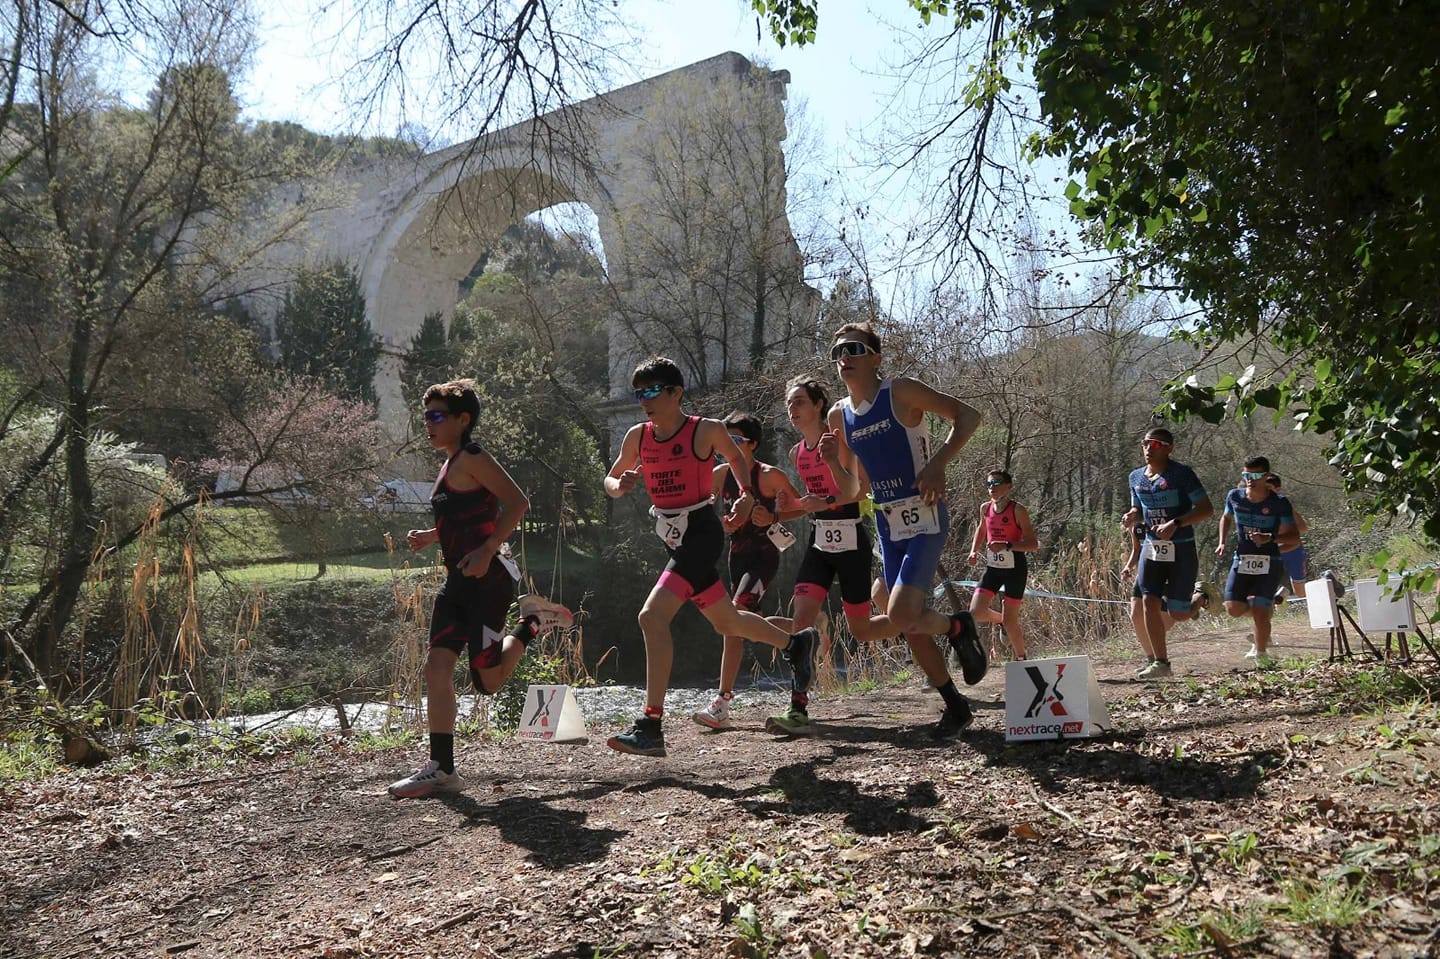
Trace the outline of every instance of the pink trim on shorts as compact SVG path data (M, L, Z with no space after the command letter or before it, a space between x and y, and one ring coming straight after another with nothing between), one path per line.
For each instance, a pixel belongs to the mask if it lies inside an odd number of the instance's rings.
M993 598L997 594L995 591L976 586L975 594Z
M691 596L690 599L698 609L703 610L727 598L727 592L723 584L718 581L702 591Z
M855 603L841 602L845 616L849 619L862 620L866 620L870 619L872 606L869 602L861 603Z
M1007 595L1003 597L1003 603L1009 605L1009 604L1020 605L1023 603L1023 596L1014 598Z
M795 584L793 592L793 596L797 597L814 598L823 601L828 594L828 590L821 587L817 584L800 582Z
M694 594L694 588L684 577L671 570L666 570L661 573L657 581L658 586L684 600L689 600Z

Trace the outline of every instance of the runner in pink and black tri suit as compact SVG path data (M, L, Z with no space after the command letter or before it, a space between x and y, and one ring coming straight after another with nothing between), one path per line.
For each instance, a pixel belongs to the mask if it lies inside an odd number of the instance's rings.
M712 506L712 465L717 452L730 464L741 493L726 521L733 524L750 517L755 495L740 452L722 421L687 415L682 408L684 381L680 369L669 359L654 356L637 366L631 383L647 420L629 429L617 457L603 484L608 495L619 498L642 482L651 499L656 533L664 543L670 559L638 616L645 642L647 665L645 710L629 730L611 737L606 744L621 752L664 757L663 710L673 659L672 621L684 603L691 600L722 637L732 635L780 648L793 671L793 688L804 692L811 683L817 634L812 628L788 635L756 614L737 609L726 592L717 569L725 544L722 523Z

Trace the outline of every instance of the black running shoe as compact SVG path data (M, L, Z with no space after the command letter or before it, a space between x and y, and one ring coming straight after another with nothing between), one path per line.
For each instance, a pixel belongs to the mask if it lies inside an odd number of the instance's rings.
M642 717L635 720L631 729L611 737L606 741L609 747L620 752L643 756L662 757L666 756L663 733L660 720Z
M966 610L950 616L952 624L958 624L958 630L952 628L947 638L960 666L964 682L968 685L975 685L983 679L988 670L988 656L979 638L973 615Z
M814 659L820 640L818 631L812 627L792 634L790 646L782 653L792 669L792 692L801 693L808 691L814 677Z
M930 731L930 738L936 742L944 742L958 738L973 722L973 714L967 702L959 711L947 705L937 723Z

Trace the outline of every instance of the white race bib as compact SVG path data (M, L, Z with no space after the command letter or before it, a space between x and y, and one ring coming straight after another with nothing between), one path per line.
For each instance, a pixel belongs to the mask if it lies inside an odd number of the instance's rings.
M674 549L680 546L688 529L689 513L667 514L657 510L655 530L656 534L668 548Z
M817 519L813 521L816 548L823 552L832 553L847 552L858 548L858 528L860 519Z
M898 542L910 539L920 535L938 534L940 530L938 511L936 504L926 504L917 496L881 505L877 504L885 513L889 530L889 537L892 542Z
M782 524L773 522L766 530L767 539L782 553L796 542L795 534Z
M515 582L520 582L522 577L520 568L509 552L507 543L503 551L497 554L501 563Z
M1242 575L1264 575L1269 573L1271 556L1264 554L1241 554L1239 558L1238 573Z
M996 551L991 551L987 549L985 553L985 560L987 567L999 569L1013 569L1015 565L1015 558L1013 550L1008 549Z
M1145 558L1153 562L1162 562L1173 563L1176 559L1176 550L1174 542L1166 540L1148 539L1145 543Z

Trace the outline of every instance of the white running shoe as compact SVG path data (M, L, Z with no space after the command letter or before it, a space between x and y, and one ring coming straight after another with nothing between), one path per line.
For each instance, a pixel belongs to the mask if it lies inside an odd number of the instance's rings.
M525 594L519 598L518 602L520 619L524 619L533 616L540 620L535 632L542 633L554 628L569 629L574 625L574 617L570 610L564 606L537 594Z
M734 728L730 716L730 701L722 696L717 696L708 707L698 710L692 714L692 718L699 724L715 730L724 730Z
M388 788L389 794L397 798L419 798L438 793L459 792L463 785L462 780L458 773L446 773L439 768L438 762L432 759L418 771L409 776L392 783Z
M1253 660L1257 658L1258 654L1256 645L1252 643L1248 651L1245 655L1245 658Z
M1167 661L1155 660L1137 674L1139 679L1144 680L1167 678L1172 675L1172 669L1171 664Z

